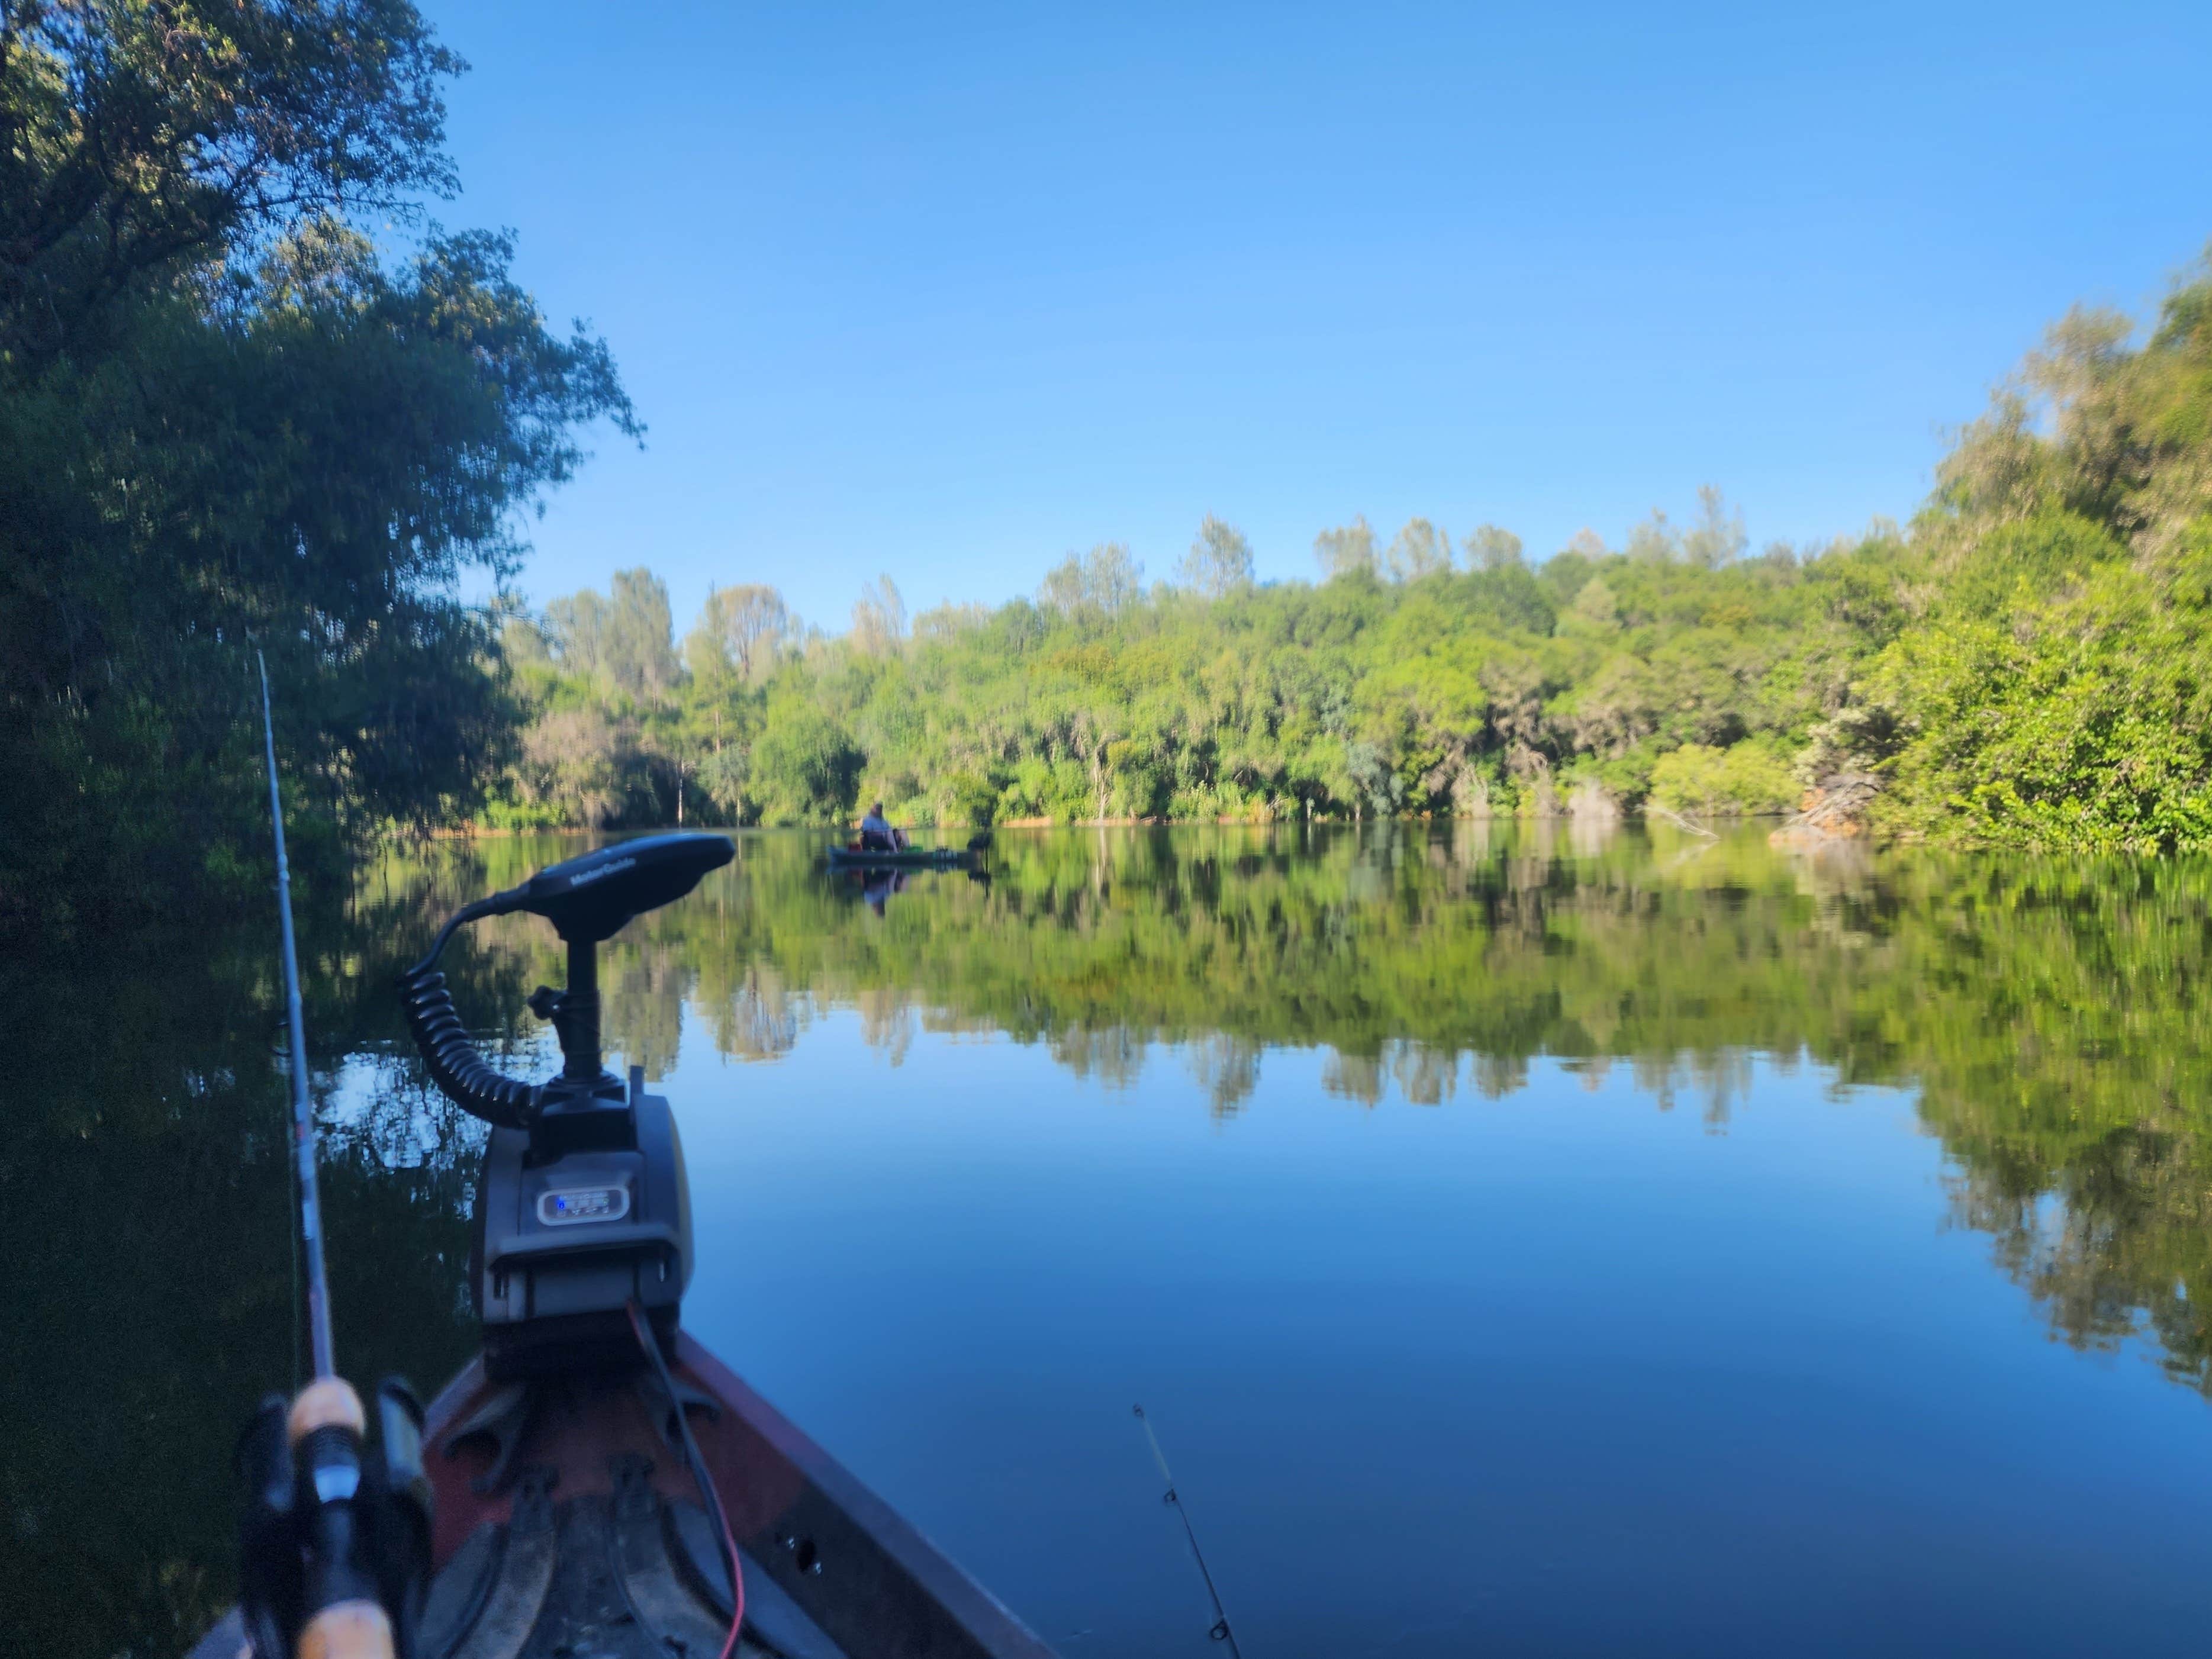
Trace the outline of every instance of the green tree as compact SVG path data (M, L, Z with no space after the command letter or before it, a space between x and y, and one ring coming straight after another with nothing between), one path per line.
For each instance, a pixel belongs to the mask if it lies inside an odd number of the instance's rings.
M866 585L852 611L852 639L854 647L866 655L880 656L900 649L907 635L907 609L897 586L889 574L884 574Z
M711 589L698 619L684 642L684 660L694 678L710 679L726 673L748 684L759 683L773 669L793 635L794 622L781 594L772 586L744 584Z
M586 589L548 603L542 629L551 653L568 673L602 681L606 687L639 702L658 701L672 688L679 671L673 648L671 609L665 583L646 568L615 571L608 596Z
M769 669L733 672L729 603L717 597L687 645L693 672L672 696L642 710L574 675L517 670L532 714L599 696L615 725L637 723L614 811L639 824L681 810L695 779L722 814L827 818L850 792L807 779L826 721L857 754L858 776L909 823L1000 817L1352 818L1382 815L1629 812L1763 813L1881 793L1872 816L1889 833L2042 847L2177 848L2201 844L2206 727L2198 593L2212 463L2198 429L2212 406L2205 277L2179 288L2142 346L2118 321L2085 313L2065 323L1945 463L1936 499L1907 532L1877 520L1862 537L1748 558L1742 514L1708 485L1683 526L1656 511L1614 550L1590 530L1535 567L1508 531L1483 526L1455 569L1443 532L1417 518L1381 554L1364 519L1316 538L1324 581L1254 583L1242 535L1209 517L1173 586L1144 591L1128 550L1109 544L1048 570L1033 603L939 607L906 633L878 583L848 634L777 649ZM784 747L779 726L805 710L809 732Z
M1452 544L1449 535L1423 517L1410 520L1395 535L1385 556L1384 565L1393 580L1413 581L1450 569Z
M833 823L851 817L866 758L844 726L804 693L793 690L770 698L763 731L754 746L745 793L757 803L760 821L771 823Z
M232 896L267 842L252 716L254 646L267 652L302 866L312 875L324 850L391 823L445 822L473 808L514 734L491 614L459 599L464 573L514 574L520 508L578 465L581 429L601 416L637 430L605 347L588 336L556 337L511 275L512 244L484 234L434 234L394 268L333 213L391 207L444 179L438 82L454 68L412 7L395 0L281 7L247 0L216 13L60 1L7 8L0 54L0 768L10 779L8 833L0 836L0 924L53 927Z
M1316 538L1313 549L1325 580L1361 574L1373 575L1378 568L1374 535L1363 515L1357 515L1349 525L1322 531Z
M1699 514L1698 522L1681 537L1681 555L1688 562L1704 568L1715 568L1739 558L1748 544L1741 510L1730 511L1718 486L1706 484L1698 489Z
M648 569L639 568L615 572L611 580L604 646L605 671L617 686L641 701L657 701L672 688L679 669L673 647L672 613L666 585Z
M2212 722L2204 635L2207 549L2212 538L2212 273L2201 266L2174 289L2140 348L2124 318L2078 310L2060 323L1942 464L1936 499L1914 528L1929 568L1926 596L1866 678L1863 716L1831 739L1856 763L1876 767L1889 786L1878 821L1907 833L2016 846L2167 851L2212 846Z
M215 9L149 6L127 0L10 0L0 25L0 355L17 368L71 349L100 349L119 319L118 301L177 293L179 280L303 226L363 210L410 218L420 192L449 193L453 179L443 154L441 82L462 68L407 0L252 0Z
M1178 576L1183 586L1207 598L1218 599L1249 584L1254 579L1254 561L1251 545L1243 532L1209 514L1203 519L1195 539L1179 567Z
M1941 610L1890 647L1871 675L1875 696L1893 711L1900 742L1887 769L1893 784L1885 821L1915 832L2014 847L2059 846L2106 853L2212 849L2212 520L2155 562L2133 561L2097 526L2052 512L1997 531L1978 543Z
M1517 534L1493 524L1486 523L1477 527L1464 544L1468 566L1474 570L1488 572L1521 564L1524 544Z
M1067 618L1091 623L1108 623L1137 603L1140 596L1141 568L1125 545L1116 543L1103 544L1081 556L1071 554L1048 573L1038 590L1038 605Z

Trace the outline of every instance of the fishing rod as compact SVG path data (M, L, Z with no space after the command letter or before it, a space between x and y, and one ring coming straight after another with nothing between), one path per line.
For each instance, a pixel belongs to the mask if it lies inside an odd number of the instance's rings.
M257 647L264 723L264 749L273 830L283 965L286 996L295 1168L301 1243L305 1261L307 1312L313 1376L319 1379L336 1376L320 1211L315 1130L307 1066L303 1008L297 962L287 852L273 734L273 719L265 659Z
M286 1007L300 1240L295 1272L303 1255L313 1379L290 1402L275 1394L265 1399L240 1442L238 1462L248 1491L240 1525L240 1607L253 1659L313 1655L331 1659L409 1659L427 1577L431 1518L428 1490L421 1463L422 1407L403 1380L389 1377L375 1392L379 1438L373 1453L365 1448L368 1417L359 1395L336 1372L318 1176L317 1138L307 1072L303 1011L266 659L257 647L275 859Z
M1163 1502L1175 1509L1185 1532L1188 1545L1211 1600L1215 1620L1208 1632L1211 1639L1225 1644L1233 1659L1241 1659L1241 1653L1212 1575L1205 1561L1190 1519L1149 1419L1140 1403L1132 1408L1143 1428L1165 1486Z

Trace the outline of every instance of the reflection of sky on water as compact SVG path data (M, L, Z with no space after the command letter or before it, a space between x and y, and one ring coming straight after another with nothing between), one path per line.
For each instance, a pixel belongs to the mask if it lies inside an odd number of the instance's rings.
M1635 841L1609 827L1457 825L1364 833L1078 834L1012 842L991 889L933 876L886 892L823 878L796 838L745 837L737 866L616 942L604 972L611 1061L638 1060L675 1101L690 1152L701 1246L691 1326L1072 1653L1196 1650L1205 1621L1127 1413L1139 1396L1158 1418L1254 1651L1885 1652L2175 1650L2212 1608L2197 1564L2212 1541L2212 1437L2190 1279L2202 1265L2190 1120L2132 1105L2203 1072L2203 1044L2172 988L2194 971L2203 883L2162 865L2131 904L2106 902L2106 878L2020 862L1783 859L1754 837ZM349 1064L331 1108L391 1162L456 1157L456 1133L382 1057ZM531 981L558 974L550 942L512 925L487 934L477 997L507 1010L542 1076L553 1048L517 1008ZM2104 1005L2125 987L2127 1042Z
M870 1041L864 1015L832 1011L774 1068L711 1064L704 1030L672 1073L697 1200L701 1263L690 1324L1042 1628L1075 1652L1199 1651L1204 1620L1127 1407L1140 1398L1161 1425L1243 1638L1255 1652L1467 1650L1696 1654L2178 1651L2212 1601L2198 1566L2211 1542L2212 1419L2132 1345L2091 1363L2053 1343L1977 1233L1952 1227L1944 1156L1901 1091L1838 1088L1822 1067L1741 1056L1725 1079L1726 1134L1716 1136L1709 1078L1674 1074L1681 1109L1662 1110L1667 1072L1532 1061L1519 1087L1484 1095L1461 1064L1455 1110L1424 1109L1432 1074L1385 1064L1372 1099L1345 1093L1340 1055L1288 1048L1249 1054L1259 1109L1215 1111L1217 1060L1152 1045L1120 1067L1074 1074L1051 1047L915 1030L902 1046Z

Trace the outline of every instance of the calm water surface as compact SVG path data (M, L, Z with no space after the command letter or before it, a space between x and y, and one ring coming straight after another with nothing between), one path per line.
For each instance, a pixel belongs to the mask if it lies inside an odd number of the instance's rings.
M1753 833L1719 841L1462 824L1346 831L1075 831L1003 836L993 881L927 875L875 892L818 872L818 837L758 834L693 898L634 926L608 953L609 1044L659 1079L682 1118L699 1231L687 1324L1069 1656L1209 1653L1204 1599L1129 1408L1142 1400L1164 1440L1248 1655L2197 1653L2212 1610L2211 1156L2202 990L2212 957L2212 866L1778 853ZM295 1364L270 936L252 918L234 938L14 975L30 1054L0 1166L15 1353L0 1393L0 1508L11 1524L0 1588L26 1654L164 1654L228 1592L228 1445L252 1400ZM444 911L586 844L545 839L395 852L306 915L342 1364L436 1382L471 1347L461 1273L474 1126L424 1092L386 988ZM448 953L464 1005L521 1070L551 1054L521 1000L560 969L550 930L518 916Z

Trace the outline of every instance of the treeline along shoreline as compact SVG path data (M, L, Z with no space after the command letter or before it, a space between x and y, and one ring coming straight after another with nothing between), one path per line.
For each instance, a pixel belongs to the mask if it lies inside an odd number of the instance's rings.
M1680 536L1656 517L1617 553L1593 536L1533 566L1511 533L1486 525L1462 546L1418 518L1384 546L1362 520L1317 538L1321 580L1257 584L1247 542L1233 526L1209 518L1175 578L1147 586L1127 549L1111 544L1062 562L1030 597L997 607L944 605L908 618L891 577L871 584L841 635L807 629L767 586L717 590L677 647L664 584L644 568L505 624L504 651L528 718L516 761L492 788L483 821L502 827L611 826L690 820L772 824L836 822L862 800L883 798L893 817L920 825L1607 814L1644 806L1727 815L1784 811L1804 792L1796 769L1806 732L1847 690L1854 664L1880 646L1884 617L1858 618L1839 588L1880 581L1906 550L1893 532L1804 561L1784 548L1742 559L1741 531L1709 490L1704 523Z
M1661 814L1710 817L1805 811L1804 831L2094 852L2166 852L2212 845L2212 278L2202 270L2173 290L2143 339L2118 314L2070 313L1954 445L1920 514L1824 548L1748 550L1741 518L1709 487L1685 529L1656 514L1613 549L1592 532L1534 563L1511 532L1486 524L1462 541L1418 517L1385 543L1361 520L1317 536L1316 580L1256 584L1250 547L1235 526L1208 517L1172 577L1151 585L1122 545L1066 557L1029 597L996 607L944 605L909 617L891 576L868 585L841 635L805 627L768 585L717 588L678 647L665 586L647 568L504 622L501 655L523 716L514 759L489 785L480 823L507 827L835 823L876 797L908 823Z
M1540 560L1496 526L1457 538L1418 518L1385 539L1359 520L1319 535L1314 580L1257 583L1243 536L1208 518L1179 568L1153 584L1111 543L1053 568L1030 598L909 614L890 578L870 585L842 634L802 626L758 571L735 570L679 641L662 585L643 568L543 608L462 598L520 579L528 513L585 461L590 434L643 434L605 343L553 330L514 276L508 237L425 226L422 205L456 187L443 148L443 86L461 68L407 0L327 8L317 29L255 3L204 20L106 3L28 11L0 44L0 930L67 934L130 916L212 915L258 888L267 874L253 726L254 653L268 654L300 866L336 889L349 854L395 830L837 822L878 795L907 823L1787 811L1813 799L1828 830L2021 848L2163 853L2212 846L2212 271L2188 272L2144 330L2106 313L2071 313L1958 441L1923 512L1828 548L1752 550L1717 492L1684 529L1656 517L1611 548L1592 533Z

